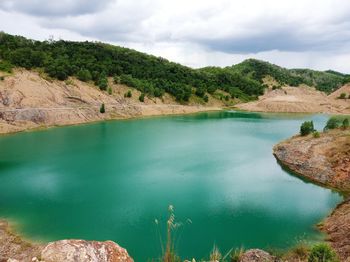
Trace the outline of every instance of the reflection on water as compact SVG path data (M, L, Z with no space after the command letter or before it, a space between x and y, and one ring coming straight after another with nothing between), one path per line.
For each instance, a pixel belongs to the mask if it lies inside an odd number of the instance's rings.
M178 221L190 219L193 223L182 228L177 248L181 256L202 258L208 254L214 243L224 252L233 247L288 247L302 237L314 240L322 236L313 228L342 198L331 191L303 181L283 171L272 155L272 148L275 143L297 133L301 122L305 119L313 119L317 128L321 128L326 120L326 116L266 114L227 111L180 116L109 122L80 126L68 127L0 137L0 215L19 221L23 233L35 239L54 240L65 238L80 238L102 240L111 239L126 247L136 261L145 261L160 254L159 240L154 222L155 217L165 226L168 205L173 203Z

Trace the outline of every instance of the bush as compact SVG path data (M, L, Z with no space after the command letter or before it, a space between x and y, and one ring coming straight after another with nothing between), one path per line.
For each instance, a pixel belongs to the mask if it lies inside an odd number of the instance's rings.
M89 70L83 69L79 71L77 75L77 78L82 81L87 82L91 80L92 78L92 76Z
M5 79L5 77L4 76L0 76L0 81L4 81Z
M100 113L103 113L101 114L105 113L105 105L103 102L100 107Z
M139 100L140 102L144 102L145 94L143 93L141 93L140 97L139 95Z
M113 91L111 87L109 87L108 90L107 90L109 95L112 95Z
M206 95L204 95L203 100L207 103L209 101L209 97Z
M327 122L325 128L324 126L324 130L334 129L340 127L340 126L342 122L342 120L338 117L331 117Z
M121 82L121 78L118 76L114 76L113 81L115 84L120 84Z
M346 118L343 120L342 127L343 128L345 129L349 127L349 120L350 119Z
M99 78L98 85L100 89L100 90L104 90L106 91L108 87L108 80L106 76L102 76Z
M314 139L315 138L319 138L320 137L320 133L318 131L314 131L313 134Z
M303 123L302 124L300 128L300 134L303 136L305 136L315 131L313 121L306 121Z
M341 93L339 97L337 98L342 99L346 99L346 93Z
M124 95L124 97L129 98L133 97L132 96L131 90L128 90Z
M337 259L336 253L331 249L331 247L327 244L322 243L314 246L311 251L308 258L308 262L336 262L340 261Z

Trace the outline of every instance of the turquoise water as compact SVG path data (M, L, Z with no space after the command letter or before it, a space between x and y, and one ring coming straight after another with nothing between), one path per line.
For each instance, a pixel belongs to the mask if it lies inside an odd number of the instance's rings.
M0 216L16 221L22 234L33 239L47 241L69 238L79 238L99 240L114 240L127 249L137 262L161 256L158 229L163 233L169 203L175 206L176 220L184 224L177 231L176 249L183 258L205 258L215 243L223 253L234 247L287 248L300 239L318 240L321 236L313 227L342 199L339 195L328 190L303 181L283 171L272 155L272 148L275 143L298 132L301 121L312 118L319 129L323 126L327 118L321 115L311 116L281 115L229 112L215 112L184 116L162 117L134 120L105 122L88 125L65 127L0 137ZM159 225L155 225L155 219L159 220Z

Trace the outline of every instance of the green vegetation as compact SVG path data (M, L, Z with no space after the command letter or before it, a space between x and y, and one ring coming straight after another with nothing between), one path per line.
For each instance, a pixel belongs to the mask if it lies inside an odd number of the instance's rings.
M310 253L308 257L308 262L338 262L337 256L336 254L331 248L328 244L321 243L321 244L316 245L312 248Z
M113 91L111 87L110 88L109 86L107 91L109 95L112 95Z
M329 118L327 122L325 128L324 126L324 131L326 131L332 129L340 128L341 127L345 129L349 127L349 121L350 117L344 116L334 116L330 118Z
M140 97L139 95L139 100L140 102L144 102L145 94L143 93L141 93Z
M320 137L320 133L318 131L314 131L313 134L314 139L315 138L319 138Z
M5 79L5 77L4 76L0 76L0 81L4 81Z
M248 101L256 98L264 92L263 77L270 75L281 85L285 84L297 86L301 84L313 85L319 90L330 92L336 89L350 78L349 76L333 71L322 72L304 69L289 70L266 62L250 59L236 65L224 68L214 67L208 67L200 69L194 69L171 62L163 58L149 55L129 49L97 42L74 42L61 40L57 41L35 41L19 36L15 36L0 32L0 70L10 72L14 66L21 67L28 69L37 68L44 71L49 77L64 81L70 76L74 76L85 82L92 81L102 90L108 90L108 77L113 77L114 84L124 84L137 89L148 96L162 97L166 91L172 95L180 102L187 102L192 95L197 95L207 102L206 93L214 94L217 89L229 93L232 98L238 98L242 101Z
M341 99L346 99L347 97L346 93L341 93L338 98Z
M124 95L124 97L129 98L133 97L132 96L132 94L131 90L128 90Z
M300 135L303 136L309 135L311 133L315 131L313 121L306 121L303 123L302 124L300 128Z
M100 113L103 113L101 114L105 113L105 105L103 102L100 107Z

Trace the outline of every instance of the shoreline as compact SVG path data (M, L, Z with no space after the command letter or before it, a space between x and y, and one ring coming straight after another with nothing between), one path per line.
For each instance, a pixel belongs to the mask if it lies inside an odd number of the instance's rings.
M156 112L152 113L145 112L141 112L141 114L136 115L118 116L116 117L112 115L106 117L101 119L95 119L84 121L78 121L74 123L60 123L44 125L44 124L36 126L28 127L24 127L16 130L15 127L12 131L11 129L4 132L0 129L0 137L5 136L12 135L20 133L40 131L48 130L54 128L85 125L113 121L130 120L145 119L155 117L177 116L211 112L217 112L225 110L229 108L221 107L211 107L187 105L182 105L173 104L169 105L159 105L156 107L152 105L147 105L141 106L147 109L155 109L170 110L167 112ZM2 124L0 121L0 126ZM176 111L170 111L175 110Z
M277 161L281 167L293 175L301 179L314 184L334 191L341 195L343 199L324 219L317 224L317 228L327 236L325 240L333 247L339 256L340 261L349 261L345 259L350 258L350 232L348 229L350 225L350 152L348 146L350 142L350 130L345 130L337 129L321 133L320 138L315 138L310 135L304 137L300 136L295 136L280 142L274 146L273 153Z

